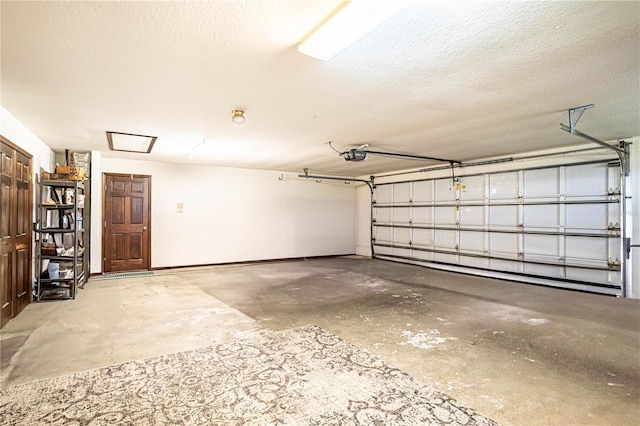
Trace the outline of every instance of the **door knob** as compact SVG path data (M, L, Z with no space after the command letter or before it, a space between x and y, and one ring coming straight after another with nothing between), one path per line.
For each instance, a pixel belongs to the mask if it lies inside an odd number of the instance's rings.
M143 231L146 231L147 230L147 226L143 226Z

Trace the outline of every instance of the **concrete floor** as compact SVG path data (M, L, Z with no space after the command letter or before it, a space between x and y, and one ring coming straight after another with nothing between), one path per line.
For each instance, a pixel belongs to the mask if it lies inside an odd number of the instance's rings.
M381 357L388 363L503 424L536 425L640 425L640 301L620 299L448 273L420 267L354 257L345 257L158 271L152 276L111 280L91 279L75 301L32 304L1 330L1 384L5 386L156 355L189 349L233 338L262 328L283 329L313 323Z

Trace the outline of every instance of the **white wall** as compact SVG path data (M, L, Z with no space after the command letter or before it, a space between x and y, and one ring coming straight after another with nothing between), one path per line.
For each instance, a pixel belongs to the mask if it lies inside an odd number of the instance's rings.
M103 173L130 173L151 175L151 262L152 268L326 255L355 254L355 219L356 193L355 186L300 179L295 174L266 171L106 158L94 155L92 167L92 183L101 179ZM102 189L92 187L92 273L101 272L101 227L100 218ZM180 202L184 204L184 213L177 213L175 205Z
M41 140L27 128L14 116L2 106L0 106L0 134L25 151L33 156L33 166L32 177L35 178L35 174L39 172L41 168L52 173L54 165L54 154L50 147Z
M356 254L358 255L370 257L372 256L371 245L371 227L366 225L371 223L371 192L370 187L364 184L357 187L356 224L357 222L356 233Z
M91 203L90 252L90 273L98 273L102 271L102 219L102 157L100 151L91 151L91 166L90 171L91 193Z

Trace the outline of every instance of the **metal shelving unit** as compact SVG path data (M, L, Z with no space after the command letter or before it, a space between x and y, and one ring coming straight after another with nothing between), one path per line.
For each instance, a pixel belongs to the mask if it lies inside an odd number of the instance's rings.
M34 231L37 239L37 247L38 271L34 298L37 302L48 300L75 299L78 288L82 287L86 279L83 218L84 206L84 186L82 182L76 181L41 180L39 183L38 220ZM44 243L51 243L55 244L55 254L44 250ZM58 264L57 268L51 267Z

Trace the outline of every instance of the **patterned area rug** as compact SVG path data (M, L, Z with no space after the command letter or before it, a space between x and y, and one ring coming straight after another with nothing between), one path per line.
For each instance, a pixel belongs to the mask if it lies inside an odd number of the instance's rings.
M308 326L284 331L263 331L235 341L195 350L161 356L16 386L0 390L0 420L3 425L226 425L372 425L437 424L460 425L496 425L493 421L458 403L446 395L431 389L378 359L316 326Z

